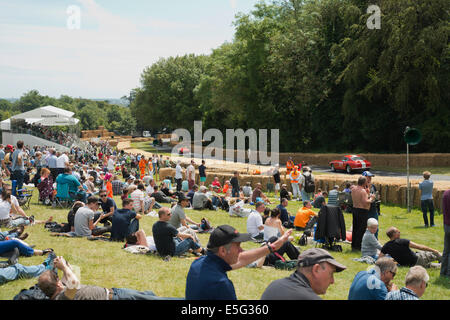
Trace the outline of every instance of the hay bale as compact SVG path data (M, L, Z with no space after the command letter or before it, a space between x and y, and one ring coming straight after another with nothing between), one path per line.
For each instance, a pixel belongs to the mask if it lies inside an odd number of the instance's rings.
M159 172L159 176L163 179L168 176L174 177L175 175L176 170L171 168L161 168Z

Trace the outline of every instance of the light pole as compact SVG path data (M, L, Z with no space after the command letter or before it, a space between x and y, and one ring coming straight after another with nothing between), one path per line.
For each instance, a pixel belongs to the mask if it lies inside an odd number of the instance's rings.
M409 168L409 145L416 145L420 142L422 137L420 132L418 129L407 127L405 128L404 135L404 139L407 145L407 212L410 213L411 211L410 190Z

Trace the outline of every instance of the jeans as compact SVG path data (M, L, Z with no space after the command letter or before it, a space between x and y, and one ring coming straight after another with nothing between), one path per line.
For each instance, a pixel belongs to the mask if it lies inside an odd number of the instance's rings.
M233 187L232 192L232 197L239 197L239 189L234 189Z
M77 191L76 193L74 192L69 192L70 196L76 200L82 201L83 203L87 203L87 193L84 191Z
M17 240L6 240L8 241L4 241L0 242L0 254L6 253L12 251L16 248L18 248L21 256L33 256L34 252L34 250L30 247L26 245L22 242Z
M176 185L177 183L176 189L178 192L181 191L182 187L182 180L181 178L179 179L175 179L176 181Z
M424 223L427 227L429 225L428 222L427 212L429 209L430 213L430 225L434 226L434 206L433 199L428 199L426 200L421 200L421 207L423 215Z
M188 251L190 249L196 250L202 248L190 238L183 240L177 238L174 240L175 242L176 247L174 255L177 256L181 255Z
M300 194L299 186L298 183L291 183L292 188L293 192L292 195L293 193L293 198L299 198Z
M0 232L0 241L5 241L6 239L6 237L12 238L16 238L18 237L18 233L11 233L7 231L3 232Z
M301 192L302 201L310 201L311 195L311 193L307 193L303 188Z
M182 299L172 298L158 297L151 291L138 291L133 289L119 288L112 288L113 294L113 300L180 300Z
M444 223L444 248L442 257L442 261L440 273L441 276L446 276L450 277L450 225L445 225Z
M24 266L20 264L16 264L5 268L0 268L0 285L7 283L7 282L23 278L27 279L37 277L41 274L46 270L44 265L42 264L34 266Z
M16 219L12 219L9 221L8 228L16 228L22 226L26 226L30 225L30 221L27 219L22 218L18 218Z
M11 180L16 180L17 182L17 190L21 190L23 187L24 182L25 172L24 170L14 170L13 173L14 178L11 177ZM21 192L17 192L18 195L20 195L23 193Z

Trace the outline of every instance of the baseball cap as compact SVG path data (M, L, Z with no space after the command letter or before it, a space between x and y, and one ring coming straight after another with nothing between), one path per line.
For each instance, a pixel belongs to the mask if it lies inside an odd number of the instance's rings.
M312 266L319 263L324 262L328 262L336 267L336 272L340 272L346 269L347 267L341 264L334 259L326 250L319 248L313 248L305 251L299 255L298 260L298 267L305 267Z
M247 233L239 233L236 229L231 226L227 225L221 225L214 229L210 236L207 246L208 249L217 248L228 244L234 242L246 242L251 240L251 235Z
M374 174L369 171L364 171L362 174L362 175L367 177L371 177L376 176Z
M180 202L184 200L191 200L185 196L184 193L180 192L178 195L178 201Z
M9 144L8 144L5 149L8 149L13 150L13 146Z

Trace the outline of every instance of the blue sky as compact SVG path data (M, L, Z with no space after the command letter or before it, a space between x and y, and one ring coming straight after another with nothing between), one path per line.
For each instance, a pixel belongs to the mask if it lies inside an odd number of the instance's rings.
M143 69L163 57L182 55L187 53L206 54L226 41L232 41L234 30L232 23L237 12L250 12L258 0L168 0L164 1L148 0L49 0L42 1L30 0L0 0L0 97L6 98L17 97L30 90L37 89L41 94L58 97L62 94L78 97L93 98L119 98L138 86ZM75 5L75 10L79 9L79 20L75 12L68 9ZM68 25L76 26L78 20L80 29L70 29Z

